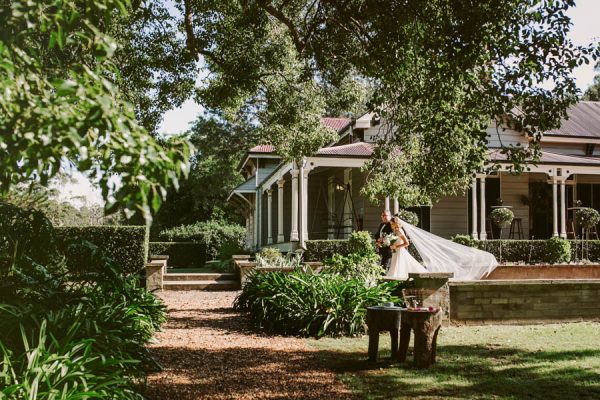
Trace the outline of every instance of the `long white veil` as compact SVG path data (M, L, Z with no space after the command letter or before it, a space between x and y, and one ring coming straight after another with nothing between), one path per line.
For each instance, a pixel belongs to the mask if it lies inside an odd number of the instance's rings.
M498 264L496 258L491 254L487 252L462 245L440 237L407 223L408 222L402 221L402 227L405 231L410 241L415 247L422 259L425 266L429 272L453 272L453 280L477 280L486 276L494 270Z

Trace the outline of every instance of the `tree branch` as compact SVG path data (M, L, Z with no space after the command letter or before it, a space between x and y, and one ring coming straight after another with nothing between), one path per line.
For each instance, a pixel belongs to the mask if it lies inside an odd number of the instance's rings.
M269 14L278 20L285 25L288 29L293 42L298 52L298 53L302 54L306 47L306 43L301 39L300 34L297 29L292 20L287 17L283 12L275 7L271 1L260 0L256 3L262 8Z
M184 0L184 6L185 8L184 13L184 17L186 36L186 44L187 48L194 57L196 61L200 59L196 50L195 39L193 28L193 13L191 5L189 0Z

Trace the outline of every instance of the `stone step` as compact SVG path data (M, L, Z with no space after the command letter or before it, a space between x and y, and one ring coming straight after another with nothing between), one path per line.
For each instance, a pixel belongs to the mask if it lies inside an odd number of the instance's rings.
M163 281L228 281L232 281L237 280L237 274L233 273L167 273L163 275Z
M240 286L238 281L232 280L224 280L220 281L210 280L190 280L186 281L163 281L163 290L202 290L227 291L238 290Z

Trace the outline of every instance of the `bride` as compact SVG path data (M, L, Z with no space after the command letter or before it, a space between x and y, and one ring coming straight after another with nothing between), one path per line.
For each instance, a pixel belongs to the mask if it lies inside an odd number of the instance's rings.
M389 271L386 275L387 278L394 279L406 280L410 272L453 273L453 280L478 280L488 275L498 264L496 258L490 253L453 242L435 235L401 220L397 217L393 217L391 221L392 228L399 239L390 246L394 251ZM419 263L406 249L411 242L424 263Z
M399 238L390 246L393 253L388 272L386 275L387 278L403 280L408 279L408 273L424 273L428 272L408 251L407 249L410 243L402 227L401 219L395 216L391 220L391 227L395 236Z

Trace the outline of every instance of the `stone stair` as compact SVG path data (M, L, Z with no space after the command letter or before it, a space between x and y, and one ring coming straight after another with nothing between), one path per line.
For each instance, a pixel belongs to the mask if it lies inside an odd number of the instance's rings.
M163 290L199 290L226 291L237 290L241 287L236 273L165 273L163 276Z

